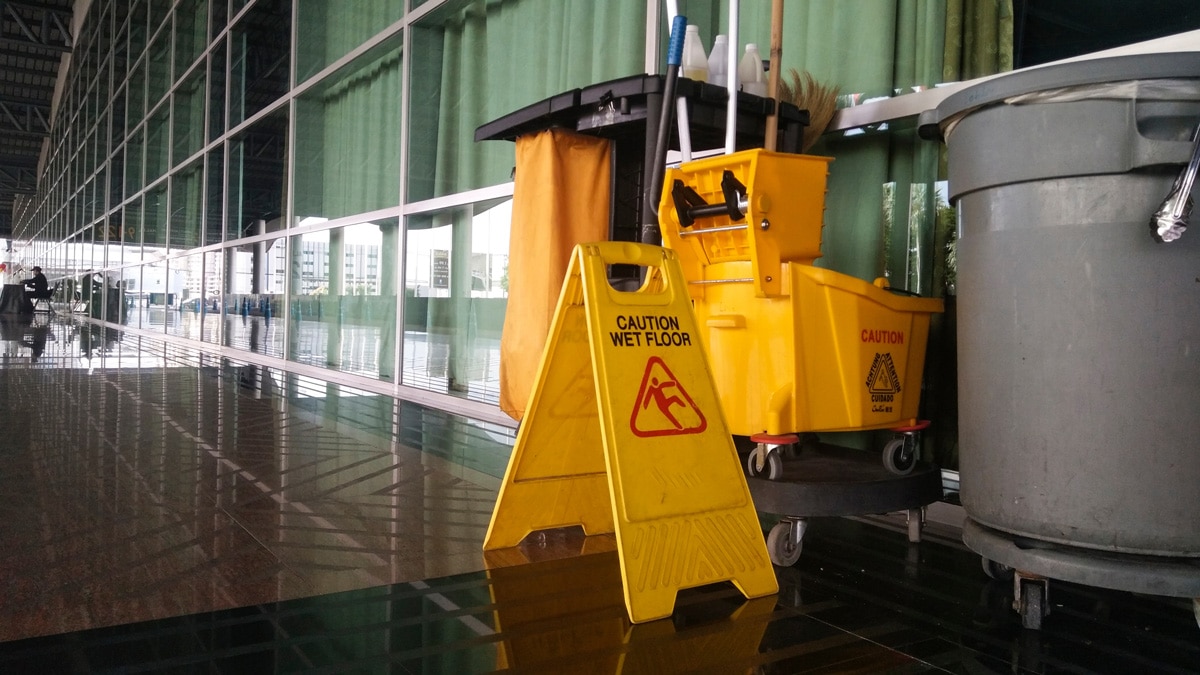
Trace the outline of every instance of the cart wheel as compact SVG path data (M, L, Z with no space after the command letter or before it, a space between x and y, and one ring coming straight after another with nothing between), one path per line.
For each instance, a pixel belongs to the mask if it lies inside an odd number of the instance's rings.
M770 480L779 480L783 474L782 458L777 450L764 450L760 448L748 454L746 462L747 474L751 477L761 477ZM758 460L759 455L765 451L766 459L760 468Z
M884 467L890 472L899 475L907 475L915 468L917 461L916 452L906 449L905 438L894 438L885 445L882 454Z
M921 540L921 536L924 524L924 518L923 507L909 509L907 515L907 534L909 543L919 543Z
M1046 588L1043 582L1021 580L1021 596L1019 612L1021 614L1022 626L1027 629L1040 631L1043 619L1047 612L1045 604L1046 598L1045 594Z
M982 569L989 578L998 580L1007 581L1012 579L1014 572L1013 568L989 559L985 557L981 557Z
M775 566L786 567L792 566L799 560L802 550L803 527L800 528L800 537L796 539L792 522L786 520L782 520L772 527L767 537L766 543L770 560Z
M1200 598L1193 598L1193 608L1194 614L1198 627L1200 627Z

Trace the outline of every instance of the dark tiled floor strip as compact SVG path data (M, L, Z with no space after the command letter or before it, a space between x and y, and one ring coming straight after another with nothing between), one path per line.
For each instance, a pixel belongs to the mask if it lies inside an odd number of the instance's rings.
M950 542L928 540L913 547L898 530L851 519L815 520L806 538L805 552L798 566L780 571L780 596L746 603L732 587L719 586L682 592L673 619L632 626L625 619L616 553L588 554L442 578L0 644L0 670L7 672L58 672L65 663L78 672L348 672L459 673L512 669L546 672L751 672L766 673L845 672L1192 673L1200 671L1200 634L1185 603L1063 584L1053 585L1053 612L1040 632L1022 630L1011 608L1009 585L984 580L975 555Z

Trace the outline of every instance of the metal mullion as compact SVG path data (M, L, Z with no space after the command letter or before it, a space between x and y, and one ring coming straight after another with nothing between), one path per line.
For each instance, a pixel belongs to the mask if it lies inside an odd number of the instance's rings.
M439 211L459 206L463 206L492 199L499 199L513 196L514 182L507 182L494 185L405 204L402 209L404 215L406 216Z
M407 256L407 219L402 210L407 201L407 179L409 171L409 114L411 102L412 42L412 19L408 11L403 18L402 53L403 61L401 91L401 113L399 183L398 190L401 213L398 219L398 240L397 263L393 272L396 292L396 309L394 331L396 337L393 349L393 385L400 386L404 381L405 327Z
M230 166L231 162L229 141L232 137L228 130L229 122L231 68L230 41L223 36L220 40L225 51L223 62L224 66L224 93L222 103L223 109L221 113L223 132L212 142L221 144L223 161L222 212L222 222L221 243L228 245L229 237L229 201L228 196L230 185ZM211 73L208 81L211 86Z
M283 303L282 312L283 328L282 351L286 361L291 355L292 332L290 328L290 308L293 289L292 287L294 275L291 268L295 258L292 249L294 244L291 232L292 218L294 211L294 168L296 163L295 150L297 101L293 92L289 90L287 103L289 116L287 130L287 155L285 185L288 197L283 205L283 220L281 229L284 233L284 255L287 262L283 288ZM259 263L266 266L267 260ZM293 13L297 8L293 3ZM293 36L295 31L295 26L293 21Z
M297 163L296 142L298 119L298 112L296 86L296 67L298 55L299 28L299 1L291 3L291 15L290 35L287 104L288 109L287 144L285 168L285 188L287 196L281 216L283 220L281 229L284 233L284 252L287 272L284 277L281 316L283 323L282 351L286 361L291 355L293 338L290 319L293 276L291 268L294 258L292 250L293 240L291 233L295 210L295 168ZM265 259L259 264L266 265Z
M225 323L228 318L228 310L225 299L228 294L231 276L228 264L228 252L232 248L227 241L228 215L229 160L228 143L223 143L221 150L222 162L222 171L221 178L222 182L220 211L221 217L220 240L214 250L220 253L221 285L220 294L221 300L220 327L221 337L217 340L218 344L224 345Z

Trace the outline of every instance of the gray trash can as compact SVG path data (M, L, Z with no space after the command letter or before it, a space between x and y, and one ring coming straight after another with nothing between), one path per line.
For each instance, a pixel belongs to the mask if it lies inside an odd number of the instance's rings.
M1157 243L1148 224L1192 153L1191 137L1200 122L1200 52L1107 58L1004 75L954 94L921 120L926 133L933 128L947 143L950 196L959 213L957 252L959 410L961 501L972 521L1008 535L1110 553L1189 558L1200 556L1200 222L1176 242ZM1131 588L1164 594L1200 595L1200 568L1193 568L1189 582ZM1085 574L1082 582L1121 588L1131 584L1097 583Z

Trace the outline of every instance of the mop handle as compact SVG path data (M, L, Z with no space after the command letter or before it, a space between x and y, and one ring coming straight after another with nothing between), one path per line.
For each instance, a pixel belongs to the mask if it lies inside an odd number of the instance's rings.
M686 17L677 14L673 19L668 48L667 61L668 67L672 66L681 67L687 21Z
M658 199L661 194L663 180L671 120L671 111L675 95L675 89L682 58L684 38L687 22L686 17L677 14L672 22L671 36L668 48L668 63L665 79L661 112L656 138L654 158L651 172L650 189L647 194L653 215L658 216ZM661 243L661 235L657 221L642 223L641 243L657 245Z
M675 97L676 116L679 140L680 157L682 162L690 162L692 158L692 152L688 106L687 101L680 97ZM673 23L679 14L676 0L667 0L666 4L669 20ZM686 29L680 44L681 50L686 43ZM674 45L675 29L673 25L670 45ZM682 50L677 64L681 67L682 55ZM671 65L670 60L670 52L668 58L668 65ZM672 103L669 101L664 101L664 105ZM669 46L669 52L673 47Z

